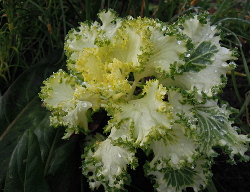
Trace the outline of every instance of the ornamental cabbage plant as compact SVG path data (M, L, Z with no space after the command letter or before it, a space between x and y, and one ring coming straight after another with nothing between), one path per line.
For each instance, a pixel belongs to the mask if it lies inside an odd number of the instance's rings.
M215 148L220 148L227 153L232 164L236 155L242 160L248 160L246 153L250 139L245 135L238 133L236 128L232 124L230 116L234 111L226 102L218 102L218 96L226 82L226 72L235 68L236 51L221 46L220 39L221 32L218 26L211 26L207 14L181 16L176 23L170 25L154 19L129 16L125 18L119 18L113 10L99 12L100 22L84 22L76 29L69 31L65 43L65 51L67 58L67 71L59 70L44 81L44 85L41 89L40 97L47 109L51 111L50 122L53 127L65 126L66 130L63 139L68 139L73 134L83 133L87 135L82 162L82 172L88 179L89 187L93 190L103 186L106 191L123 191L131 180L128 169L137 169L138 161L136 154L139 148L149 157L144 166L145 175L151 178L156 191L163 192L180 192L191 186L196 192L205 188L209 181L213 159L217 154ZM99 111L105 111L109 119L107 123L97 135L88 127L92 116Z

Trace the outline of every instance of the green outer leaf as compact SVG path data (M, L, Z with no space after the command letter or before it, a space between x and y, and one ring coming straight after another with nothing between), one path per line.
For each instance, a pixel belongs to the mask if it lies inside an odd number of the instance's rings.
M210 179L208 184L207 187L207 191L210 192L218 192L212 179Z
M0 182L3 182L5 177L10 158L13 151L16 146L19 139L22 135L25 130L28 129L35 129L45 117L47 113L45 109L41 107L41 103L38 99L38 97L37 97L31 101L25 108L21 113L21 114L23 114L18 117L10 128L8 132L3 138L0 142L0 168L1 166L0 173Z
M9 161L12 153L19 139L24 132L29 128L34 130L43 120L47 114L46 109L41 107L41 103L38 97L38 93L42 84L43 80L45 79L55 71L56 71L64 65L64 61L61 60L62 56L62 50L58 50L57 52L53 53L43 60L38 64L30 68L22 74L19 77L9 88L5 93L0 99L0 123L1 121L0 130L0 187L2 188L5 178Z
M28 129L23 135L16 146L10 160L9 167L6 178L5 186L4 191L7 192L19 191L22 192L45 192L50 191L47 183L45 180L43 174L44 170L40 150L38 139L32 130Z
M36 134L40 144L42 160L43 160L45 168L44 169L44 174L49 185L52 191L68 192L69 191L79 191L79 186L81 174L81 170L79 168L81 165L81 161L80 156L81 152L79 150L78 144L77 142L79 137L76 135L72 136L69 140L62 140L63 135L64 137L65 127L59 127L56 129L50 126L49 119L50 113L46 111L46 116L41 120L39 124L34 130L35 134Z
M80 168L81 164L81 153L77 142L79 137L77 135L71 136L70 140L62 140L64 132L63 128L61 132L60 129L54 138L53 146L52 144L51 149L52 152L49 157L47 161L45 173L48 183L50 186L52 191L68 192L69 191L79 191L79 186L81 175L82 177Z
M39 63L31 67L19 76L16 80L9 88L0 99L0 120L1 124L0 131L0 142L11 127L16 121L20 116L21 114L37 95L40 91L40 87L42 86L44 80L47 78L54 72L61 68L65 64L62 59L62 50L58 50L50 55Z
M64 133L64 129L60 128L56 129L55 128L50 126L49 118L50 114L50 112L45 111L44 108L40 108L45 112L44 117L44 118L40 120L36 127L35 126L34 131L39 141L41 152L42 159L45 164L48 164L49 162L55 147L56 142L59 142ZM45 172L46 174L46 169Z

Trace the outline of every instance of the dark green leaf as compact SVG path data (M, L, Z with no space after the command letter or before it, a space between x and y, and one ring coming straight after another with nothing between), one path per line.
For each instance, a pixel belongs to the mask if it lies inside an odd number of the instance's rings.
M41 106L42 104L37 96L43 81L45 79L51 74L56 71L63 66L65 61L61 60L62 56L62 50L53 53L43 60L38 64L30 68L22 74L19 77L9 88L5 93L0 99L0 123L1 121L0 130L0 186L2 186L6 175L9 162L11 155L19 140L22 135L28 128L33 130L37 128L45 118L48 118L46 109Z
M65 130L63 127L55 128L49 126L49 112L41 121L39 125L34 129L34 131L38 138L41 150L41 154L43 162L45 167L44 174L49 185L52 191L68 192L71 188L72 191L78 191L79 185L79 180L81 176L81 171L79 167L81 166L81 158L80 160L81 153L79 148L77 144L78 136L74 135L68 140L62 140Z
M6 179L4 191L7 192L19 191L22 192L45 192L50 191L47 183L44 178L44 170L40 150L38 139L32 130L27 129L17 144L15 148L11 157L7 174Z
M6 133L0 142L0 167L1 165L0 174L0 181L3 182L5 177L10 158L13 151L16 146L19 139L22 135L25 130L30 129L35 129L45 117L47 113L45 109L41 107L41 103L38 98L37 96L36 98L31 101L20 114L15 120L14 123L10 124Z
M218 192L212 179L211 179L208 184L207 189L208 192Z
M44 174L49 185L52 191L68 192L71 188L72 191L78 191L80 180L81 175L81 171L79 167L81 166L81 158L80 160L81 153L77 144L78 136L74 135L68 140L62 140L65 130L63 127L55 128L49 126L49 112L41 121L39 125L35 129L34 131L38 138L41 150L41 154L43 162L45 167Z
M81 168L80 170L81 162L81 152L79 146L78 144L77 146L78 137L77 135L73 135L69 140L63 140L60 138L64 135L62 133L60 137L55 137L55 143L53 147L54 148L53 152L49 158L48 157L49 162L46 165L46 177L49 184L53 192L54 191L66 192L71 191L79 191L79 187L81 176Z

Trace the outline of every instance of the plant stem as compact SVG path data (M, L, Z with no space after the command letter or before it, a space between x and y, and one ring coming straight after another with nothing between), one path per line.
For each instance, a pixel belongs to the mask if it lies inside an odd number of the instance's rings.
M156 18L160 18L160 17L164 4L165 1L164 0L160 0L160 1L158 5L158 11L156 15Z
M88 0L84 1L86 2L85 8L86 14L86 20L89 21L90 21L90 1Z
M227 0L224 0L222 4L220 6L215 15L216 16L212 18L212 22L210 23L214 24L219 17L222 12L224 11L227 4L227 3L231 2Z
M250 101L250 94L246 94L246 98L245 101L241 107L238 114L235 116L234 121L237 119L245 112L248 105Z
M128 94L127 99L128 101L132 99L134 92L138 84L140 79L139 78L135 78L135 79L132 85L130 93Z
M63 2L64 1L60 0L60 4L62 13L63 27L64 37L66 36L66 22L64 10L63 6Z
M235 70L232 70L231 73L232 80L234 91L235 89L236 98L237 96L239 103L240 101L241 106L243 103L243 102L239 93L239 92L236 81L235 74Z

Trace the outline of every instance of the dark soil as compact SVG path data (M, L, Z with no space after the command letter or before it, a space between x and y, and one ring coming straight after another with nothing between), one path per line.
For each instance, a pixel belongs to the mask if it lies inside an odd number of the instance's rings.
M218 192L249 192L250 190L250 162L240 162L236 164L238 165L232 165L226 162L224 158L225 157L220 157L216 159L215 163L212 168L213 174L213 180Z

